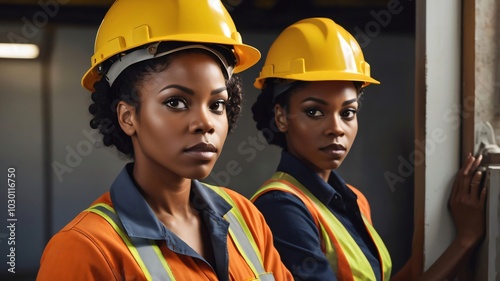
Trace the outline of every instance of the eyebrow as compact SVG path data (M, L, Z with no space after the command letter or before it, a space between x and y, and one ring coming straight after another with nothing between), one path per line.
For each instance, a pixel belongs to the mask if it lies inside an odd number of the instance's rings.
M191 89L180 85L174 84L170 85L169 85L161 89L158 93L159 93L167 89L174 88L184 92L191 95L193 95L196 93ZM211 95L216 95L228 89L225 87L221 87L211 91Z
M356 98L349 100L343 102L342 105L343 106L345 106L351 104L355 102L358 102L358 99Z
M317 98L311 97L309 97L305 99L301 102L303 103L307 101L313 101L319 103L323 105L328 105L328 103L324 100ZM358 101L358 99L356 98L342 102L342 106L347 106L345 105L351 104Z

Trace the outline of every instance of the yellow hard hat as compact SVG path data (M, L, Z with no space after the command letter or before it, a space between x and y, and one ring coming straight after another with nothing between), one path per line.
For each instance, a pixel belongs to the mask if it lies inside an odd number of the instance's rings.
M84 88L93 91L93 85L102 75L98 68L104 61L118 54L122 54L129 50L148 44L163 41L176 41L227 45L232 46L236 61L234 72L240 72L257 63L260 58L260 52L253 47L242 43L242 39L236 28L232 19L220 0L116 0L106 14L97 32L94 49L94 54L91 59L91 68L86 72L81 81Z
M277 38L270 47L264 66L254 84L256 88L261 89L266 78L277 78L306 81L329 81L333 80L344 81L357 81L364 82L363 87L371 83L381 84L370 76L370 65L365 61L361 48L353 36L342 27L329 18L307 18L299 21L286 28Z

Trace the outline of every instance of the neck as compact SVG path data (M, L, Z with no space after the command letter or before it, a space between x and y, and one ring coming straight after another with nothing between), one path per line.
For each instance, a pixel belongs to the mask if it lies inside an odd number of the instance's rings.
M154 166L136 159L134 167L133 174L135 180L148 204L158 217L166 216L181 217L190 216L193 212L189 201L192 179L181 178L167 171L164 168L157 165Z
M318 176L326 182L328 182L329 177L331 173L331 170L324 170L317 172Z

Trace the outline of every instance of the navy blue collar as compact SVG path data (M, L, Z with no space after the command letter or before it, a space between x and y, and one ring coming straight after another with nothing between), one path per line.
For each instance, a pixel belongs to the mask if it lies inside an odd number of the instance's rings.
M332 170L327 183L322 179L310 168L297 158L286 151L282 150L281 159L276 171L283 172L292 175L295 179L301 183L317 198L328 207L333 199L341 199L336 201L342 201L346 199L350 202L355 201L357 197L346 185L344 181L336 172ZM333 204L337 206L337 203Z
M115 209L127 233L131 237L137 237L155 240L166 240L167 244L171 241L173 233L166 228L158 219L146 201L139 189L132 176L133 167L134 163L128 163L122 170L113 183L110 190L111 199ZM205 211L209 213L214 217L218 217L221 221L225 221L222 217L233 207L216 193L196 180L192 180L191 192L190 201L196 209L200 211Z

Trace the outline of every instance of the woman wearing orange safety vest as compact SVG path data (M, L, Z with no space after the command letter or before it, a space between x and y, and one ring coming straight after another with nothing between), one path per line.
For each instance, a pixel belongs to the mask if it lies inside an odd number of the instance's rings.
M219 0L117 0L107 13L98 31L90 70L83 76L82 85L92 93L92 101L89 110L93 117L89 125L101 133L105 146L114 146L132 159L114 181L110 189L54 236L44 250L37 280L99 280L292 280L292 276L283 264L273 244L272 234L263 217L249 200L229 189L203 184L197 180L208 176L220 154L227 135L239 116L242 98L241 79L232 73L243 71L256 63L260 57L258 50L244 44L230 17Z
M252 109L257 128L264 133L268 142L283 147L281 159L275 174L261 186L252 199L264 216L272 231L276 246L284 262L297 280L340 280L344 281L361 280L390 280L392 267L390 256L383 242L372 225L369 204L361 192L345 182L334 170L339 167L347 155L356 137L358 126L356 115L359 107L359 98L364 88L370 84L380 84L370 76L370 65L365 61L360 47L353 36L331 19L323 18L309 18L297 22L286 28L271 45L264 65L254 85L262 91ZM419 280L443 280L453 274L484 234L484 213L486 192L479 187L480 172L475 172L480 160L470 156L456 179L450 201L451 210L458 227L458 234L455 240L440 258ZM409 264L393 280L416 280L418 274L412 272Z

